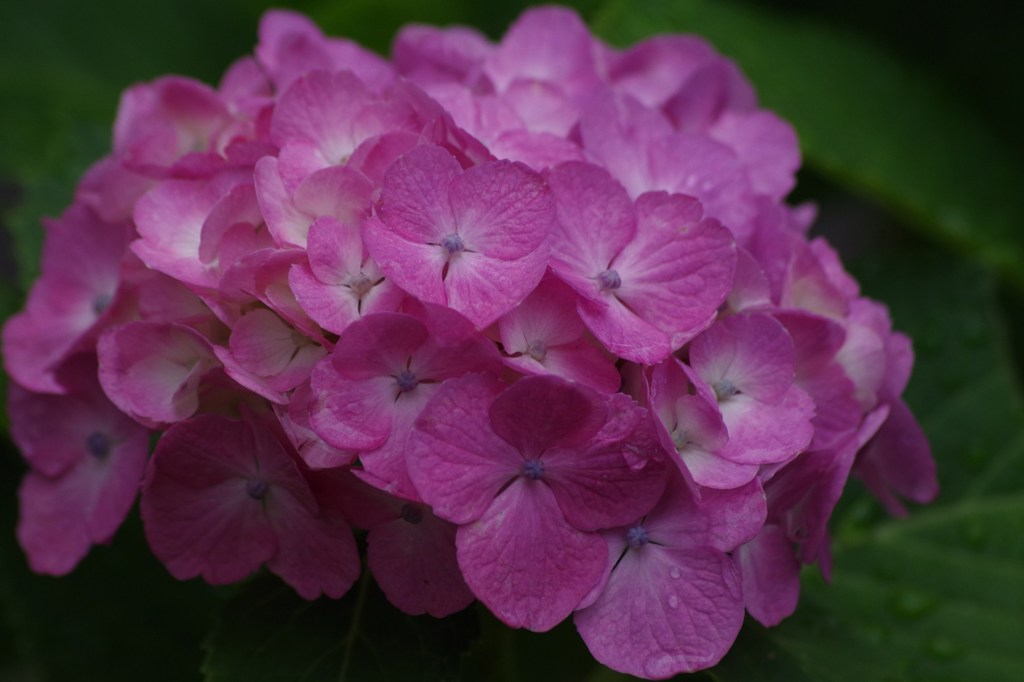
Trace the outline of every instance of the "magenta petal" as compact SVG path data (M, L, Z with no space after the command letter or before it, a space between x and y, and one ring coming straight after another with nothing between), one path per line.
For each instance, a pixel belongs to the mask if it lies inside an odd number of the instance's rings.
M314 372L312 379L314 398L310 411L311 426L326 442L339 449L368 450L378 447L385 442L391 432L392 410L398 391L395 379L389 375L361 380L347 380L337 376L330 366L321 364Z
M744 601L748 612L765 627L775 626L795 611L799 596L799 577L800 565L790 541L786 536L782 528L776 525L766 525L758 536L740 548L737 554L743 578Z
M408 366L409 359L431 338L424 322L410 315L401 313L378 313L364 317L360 321L349 326L339 339L335 350L328 361L338 374L348 380L368 379L395 374Z
M542 459L545 469L544 478L551 487L567 521L580 530L594 530L626 524L648 512L659 499L665 487L666 475L660 445L646 414L634 404L635 427L619 437L604 439L600 433L592 442L576 447L555 447L546 452Z
M456 540L459 565L471 590L500 620L513 627L522 627L539 632L547 631L567 617L600 579L606 562L607 546L599 534L579 532L564 521L551 489L541 482L519 478L501 493L476 522L459 528Z
M442 237L455 232L455 222L449 201L449 183L462 172L459 164L449 152L437 146L419 146L413 148L392 164L384 178L384 185L381 191L382 217L389 229L405 240L421 243L439 242Z
M339 598L345 594L358 577L360 570L359 553L351 530L342 519L312 518L302 504L290 496L287 491L280 491L274 500L274 517L272 521L278 542L278 554L267 562L267 567L295 589L303 599L312 600L323 594L332 598Z
M928 503L938 495L939 489L936 474L936 466L927 440L906 404L898 398L889 403L890 415L871 441L859 455L853 470L883 503L891 514L899 516L907 513L898 497L903 497L920 504Z
M490 424L497 435L517 449L526 458L537 457L551 448L577 446L593 436L606 421L607 411L599 395L589 390L554 377L528 377L521 380L495 398L489 409Z
M456 523L469 523L478 519L504 485L518 475L522 462L521 455L491 430L488 407L504 386L491 375L470 374L444 382L422 413L410 438L406 458L409 474L420 496L433 507L436 515Z
M596 659L615 670L650 679L662 679L712 666L720 660L732 645L743 621L743 599L739 573L730 556L710 548L679 549L648 544L636 550L629 550L612 573L604 590L592 605L575 613L575 622L581 636Z
M412 615L427 613L438 618L460 611L470 604L474 598L463 578L457 562L455 548L455 526L439 519L422 505L405 504L399 518L374 526L367 537L367 563L378 583L390 602L405 613Z
M625 190L604 168L584 162L566 162L547 172L545 176L555 194L557 219L551 236L552 268L558 275L570 274L585 278L594 278L608 267L615 255L633 238L636 228L633 206ZM596 295L597 285L593 283L585 295Z
M547 249L538 249L517 260L503 260L489 257L482 253L463 253L449 264L445 283L448 305L463 314L482 330L514 307L533 290L541 279L547 266Z
M150 547L176 578L185 579L200 575L213 584L231 583L244 577L280 551L271 517L279 514L316 515L316 504L299 470L273 434L252 415L240 422L215 415L202 415L173 425L162 437L147 468L140 509Z

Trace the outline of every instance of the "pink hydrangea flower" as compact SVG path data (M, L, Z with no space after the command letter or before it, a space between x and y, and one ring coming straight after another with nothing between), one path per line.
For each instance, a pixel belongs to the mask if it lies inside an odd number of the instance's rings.
M173 425L161 439L146 470L140 509L151 549L179 580L199 576L211 583L220 584L241 580L264 564L308 600L323 594L337 598L346 592L359 573L359 560L354 540L345 519L322 510L307 479L279 435L258 416L246 410L240 422L215 415L201 415Z
M647 193L633 205L622 187L601 168L592 164L570 162L557 167L546 174L557 199L558 218L552 244L552 270L580 293L578 312L591 330L611 351L626 359L649 364L660 362L710 323L729 290L735 263L735 247L730 234L715 221L703 220L700 204L687 196Z
M64 392L60 395L32 393L12 384L8 398L8 409L12 420L11 435L32 468L19 489L18 539L28 558L31 568L37 572L58 575L69 573L88 552L92 545L109 542L131 509L136 497L148 451L148 432L120 411L104 397L96 379L96 359L87 355L75 355L64 364L55 376Z
M385 178L381 195L381 220L371 219L364 224L364 237L370 253L386 275L400 287L425 302L445 304L467 316L477 327L485 327L520 302L539 282L547 265L549 229L554 216L550 193L540 176L522 165L504 161L483 164L464 171L451 154L436 146L414 148L394 163Z
M459 525L456 541L459 563L470 589L507 624L543 632L563 620L598 583L606 558L606 545L597 531L641 515L654 504L664 485L664 473L645 412L622 394L603 397L588 389L548 376L528 377L505 389L499 381L481 373L445 382L419 418L406 458L415 487L438 515Z
M658 505L646 515L637 516L631 524L603 533L608 545L604 583L598 594L574 615L576 626L594 657L613 669L650 679L662 679L715 665L728 650L739 631L743 618L743 596L739 570L729 552L758 532L764 521L765 497L757 482L726 492L709 493L698 503L681 477L676 475Z
M235 61L216 88L173 75L131 87L120 100L110 153L85 174L65 215L47 223L41 277L2 333L13 434L30 467L19 492L18 537L34 571L69 572L96 543L108 542L130 509L142 479L141 514L152 550L174 576L230 584L265 566L306 598L343 596L360 572L360 553L388 600L405 613L446 616L478 600L506 624L544 632L571 615L595 659L625 673L657 679L714 665L730 647L746 612L766 626L778 623L797 607L801 563L832 570L828 522L850 474L860 477L893 515L936 496L935 468L926 439L902 398L913 360L909 339L894 331L885 306L865 298L825 240L807 238L815 208L785 204L801 159L793 128L758 104L754 90L734 64L696 36L660 36L623 50L606 45L568 8L528 9L496 43L472 29L408 26L399 33L391 62L347 40L327 37L306 17L279 9L264 14L254 54ZM164 430L147 465L148 428ZM357 547L349 523L367 532Z

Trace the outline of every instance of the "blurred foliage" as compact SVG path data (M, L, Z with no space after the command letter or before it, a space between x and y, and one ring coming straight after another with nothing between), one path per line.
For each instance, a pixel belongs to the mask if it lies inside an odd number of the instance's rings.
M1020 376L1024 347L1024 240L1018 159L1024 151L1024 61L1018 58L1024 6L988 0L948 3L816 0L643 2L580 0L572 4L610 41L623 45L653 32L688 31L704 34L748 71L765 104L795 123L808 161L794 199L815 199L822 209L818 228L836 243L867 294L890 304L896 326L914 337L918 360L907 398L934 445L943 491L938 503L903 520L888 520L860 486L852 483L835 518L835 572L830 586L809 570L797 615L770 631L749 622L724 663L695 680L1017 680L1024 672L1024 657L1016 641L1024 614L1024 413ZM372 670L372 679L411 679L404 671L446 679L613 682L624 678L593 664L570 622L542 635L503 628L481 608L440 623L406 617L380 607L376 588L356 589L340 602L302 603L272 579L260 578L234 590L174 581L146 549L138 519L127 522L111 548L97 547L73 575L58 579L31 575L15 543L16 483L23 470L9 442L0 440L0 517L8 531L0 534L0 680L199 680L234 680L296 679L295 660L338 680L345 633L374 645L353 649L348 671ZM119 92L133 82L177 72L213 83L234 59L252 50L259 16L271 3L254 0L144 4L118 0L97 4L37 0L0 4L0 319L17 309L38 269L40 215L58 215L71 200L75 180L106 151ZM396 28L409 21L470 24L496 38L528 2L311 0L286 3L311 16L329 34L346 35L384 53ZM400 632L436 657L401 660ZM461 654L476 627L480 644Z

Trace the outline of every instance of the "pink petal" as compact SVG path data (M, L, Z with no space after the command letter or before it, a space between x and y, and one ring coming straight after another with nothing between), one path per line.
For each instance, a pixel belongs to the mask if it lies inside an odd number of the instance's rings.
M199 384L203 373L219 365L207 339L190 328L181 325L143 322L139 321L115 327L102 337L98 345L99 377L106 393L121 410L137 419L154 423L172 423L189 417L197 410L199 403Z
M926 437L907 406L902 400L898 398L889 403L890 415L873 439L859 455L853 471L862 478L873 494L881 500L891 514L900 516L907 512L898 498L903 497L919 504L931 502L939 493L935 462Z
M737 552L738 560L742 571L744 600L747 611L759 622L766 627L773 627L795 611L799 596L799 575L800 565L791 543L785 535L782 528L776 525L766 525L757 537L744 545Z
M604 590L594 603L576 613L575 624L590 651L598 661L618 671L651 679L662 679L712 666L722 658L735 639L743 620L743 602L739 572L730 557L711 548L679 549L648 544L637 550L629 550L612 573Z
M583 299L578 300L578 312L587 326L604 346L621 358L644 364L655 364L665 359L672 352L671 337L665 332L640 318L614 296L605 296L606 300L596 302Z
M474 598L463 578L457 562L455 548L455 526L439 519L425 506L408 503L402 506L398 517L373 527L367 538L367 564L390 602L405 613L412 615L427 613L438 618L460 611L469 605Z
M467 250L476 251L495 259L505 261L516 261L544 247L554 216L552 195L542 177L522 164L508 161L497 161L473 167L451 180L449 195L457 232L464 241ZM546 248L543 252L546 262Z
M695 339L690 348L690 364L700 377L719 394L735 392L747 395L759 401L771 402L779 399L793 383L795 358L792 341L781 324L766 315L739 315L722 319Z
M812 420L814 413L814 403L806 393L794 385L777 402L769 404L758 402L745 395L739 394L721 403L720 407L730 438L729 442L720 452L721 456L741 464L761 464L785 461L795 456L809 445L813 434Z
M715 221L699 220L700 205L686 197L657 193L643 195L637 202L638 226L636 236L609 265L620 274L622 285L612 293L641 318L671 335L673 348L680 346L709 324L731 288L735 266L735 245L729 232Z
M449 262L445 284L448 305L463 314L482 330L514 307L534 289L542 277L547 266L547 248L539 249L515 260L503 260L489 257L482 253L464 252Z
M504 387L495 377L483 374L469 374L462 377L445 381L422 413L410 438L406 458L409 474L422 499L432 506L437 515L455 523L470 523L481 516L502 487L519 474L523 457L511 446L495 434L490 425L488 407Z
M389 375L365 379L350 380L340 376L326 364L320 364L314 372L312 378L312 389L315 397L310 409L310 423L315 432L333 447L344 450L368 450L378 447L386 441L391 431L392 411L398 391L395 379Z
M607 554L606 544L598 534L580 532L565 522L551 490L541 482L519 477L495 499L476 522L459 528L456 539L458 562L467 583L475 595L503 622L512 627L523 627L540 633L549 630L570 614L601 577Z
M449 186L452 180L460 174L461 168L453 156L441 147L427 145L413 148L392 164L385 175L381 196L381 215L388 229L406 240L421 243L437 243L445 236L455 232L455 220L449 200Z
M559 276L568 275L592 280L586 291L580 290L585 296L596 297L597 291L596 276L608 268L615 255L633 238L636 228L632 203L621 185L613 179L605 169L592 164L580 162L567 162L548 171L545 176L553 191L556 199L557 217L551 239L552 267Z
M537 457L551 449L580 446L590 440L605 423L608 413L601 396L590 390L554 377L527 377L519 381L495 398L489 409L490 425L496 434L515 448L525 458Z
M267 567L291 586L303 599L314 600L322 594L335 599L342 597L360 575L359 552L349 526L340 518L312 518L303 504L286 494L280 494L274 500L273 528L278 541L278 554L267 562Z
M598 80L593 58L594 40L586 26L575 12L566 8L542 7L525 12L507 31L500 44L485 62L485 71L500 91L506 90L514 79L523 79L541 81L570 85L582 90Z

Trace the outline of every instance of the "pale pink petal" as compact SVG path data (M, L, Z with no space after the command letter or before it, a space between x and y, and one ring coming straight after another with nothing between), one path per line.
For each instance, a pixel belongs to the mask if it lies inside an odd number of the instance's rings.
M814 415L814 403L803 390L793 385L776 403L762 403L742 394L738 394L720 403L720 407L730 438L729 442L720 452L721 456L741 464L761 464L785 461L795 456L809 445L813 434L812 419Z
M106 393L121 410L139 420L155 423L172 423L186 418L195 413L199 403L199 383L205 373L219 364L208 341L195 331L182 325L145 322L132 322L113 328L100 339L97 350L99 358L99 377Z
M747 395L759 401L771 402L780 398L791 387L794 377L795 358L792 341L782 325L766 315L753 314L733 316L721 319L695 339L690 348L690 364L700 377L721 397L736 393Z

